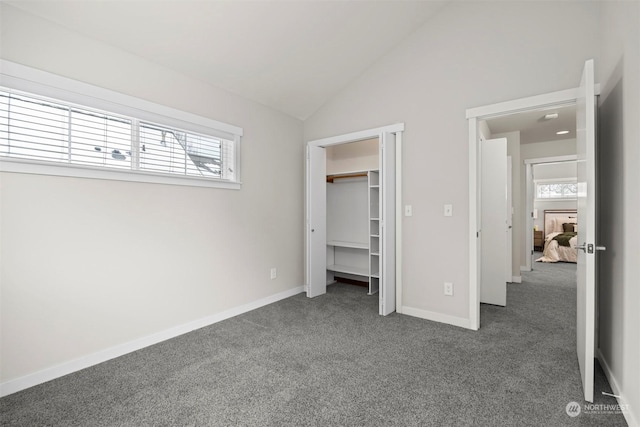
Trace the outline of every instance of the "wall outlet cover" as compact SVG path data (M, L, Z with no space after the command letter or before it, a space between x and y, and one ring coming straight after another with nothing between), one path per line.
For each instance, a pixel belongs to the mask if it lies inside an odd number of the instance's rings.
M453 296L453 283L449 282L445 282L444 285L444 294L448 296Z

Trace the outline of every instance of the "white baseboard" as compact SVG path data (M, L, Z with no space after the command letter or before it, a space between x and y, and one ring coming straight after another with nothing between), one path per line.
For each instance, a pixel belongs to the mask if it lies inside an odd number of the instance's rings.
M512 283L522 283L522 276L512 276Z
M472 329L470 323L469 319L452 316L426 310L420 309L404 306L402 306L402 314L417 317L424 319L452 325L468 329Z
M635 408L626 400L617 380L613 374L604 356L598 347L596 352L596 356L598 359L608 380L614 395L620 396L616 399L619 405L627 409L622 412L629 427L640 427L640 419L637 413L634 412L634 408L636 410L639 408Z
M304 291L304 287L300 286L295 288L272 295L213 315L177 326L172 328L87 355L25 376L10 380L0 384L0 397L5 396L86 368L175 337L256 309L295 295Z
M520 266L520 271L523 272L528 272L532 271L532 268L530 267L524 266Z

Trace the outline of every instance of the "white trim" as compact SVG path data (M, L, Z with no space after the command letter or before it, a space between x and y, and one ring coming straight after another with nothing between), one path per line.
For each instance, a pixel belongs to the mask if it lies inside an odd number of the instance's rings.
M466 114L467 119L473 118L484 119L512 114L527 111L533 108L541 108L575 103L579 96L579 88L573 88L524 98L523 98L467 109ZM595 84L595 96L600 95L600 84Z
M189 177L175 175L161 174L125 169L124 170L85 166L66 163L42 162L12 158L0 158L0 172L5 172L79 178L109 180L158 184L215 188L233 189L237 190L241 189L242 182L223 181L209 178Z
M566 177L562 178L550 178L538 179L534 179L533 183L540 183L542 184L551 182L554 183L576 183L577 181L577 177Z
M511 282L514 283L522 283L522 276L512 276L512 278Z
M389 125L377 128L354 132L348 134L340 135L314 140L308 141L307 145L309 146L326 147L334 145L338 145L349 142L355 142L360 140L364 140L372 138L378 138L381 134L388 133L396 133L404 131L404 123L396 123L398 124Z
M521 265L521 271L532 271L533 247L533 225L534 221L533 214L535 209L534 196L535 191L533 181L533 164L525 162L525 204L526 208L524 213L525 217L525 251L526 255L525 260L525 266L526 270L523 270Z
M620 396L615 400L623 407L627 409L622 412L627 422L628 426L640 426L640 414L634 412L635 407L628 402L619 385L619 383L613 373L606 359L599 348L596 351L596 356L611 387L614 395Z
M573 198L535 198L535 201L538 202L570 202L572 201L577 202L577 198L575 197L571 197Z
M403 306L402 309L402 314L403 314L428 320L460 327L467 329L472 329L469 319L452 316L426 310L411 307Z
M47 72L5 60L0 59L0 86L7 88L11 92L22 92L78 105L82 107L96 109L141 120L234 141L236 180L232 181L186 176L142 172L131 169L112 169L100 167L92 168L65 163L41 162L28 159L0 158L0 171L74 177L189 186L234 189L241 189L241 167L240 144L243 129L239 127L194 114L151 102L128 95ZM131 150L135 151L137 147L133 146Z
M477 186L479 182L477 175L478 171L477 139L478 135L477 124L477 118L470 118L469 123L469 226L469 315L470 329L478 330L480 326L480 313L479 306L480 296L479 277L480 273L479 269L480 263L479 256L480 252L478 247L480 236L477 200L479 193Z
M484 119L508 115L549 106L566 105L575 103L579 95L579 88L573 88L565 90L483 106L467 109L465 114L468 121L469 171L469 310L469 318L473 329L477 329L480 324L479 299L478 295L480 290L479 253L477 249L480 220L478 216L479 179L477 122ZM595 94L599 94L599 85L596 85Z
M219 322L296 295L304 291L303 286L299 286L237 307L232 308L216 314L143 337L76 359L21 377L0 384L0 397L5 396L80 370L155 344Z
M402 313L402 296L403 292L402 285L402 235L403 215L402 192L402 133L398 132L396 135L396 187L395 191L396 199L396 231L395 235L396 239L396 297L396 313Z
M520 266L520 271L523 272L528 272L532 271L531 266ZM529 258L531 258L530 256Z
M558 156L539 158L525 159L523 164L542 164L561 163L574 161L578 161L577 155L566 155L562 156Z

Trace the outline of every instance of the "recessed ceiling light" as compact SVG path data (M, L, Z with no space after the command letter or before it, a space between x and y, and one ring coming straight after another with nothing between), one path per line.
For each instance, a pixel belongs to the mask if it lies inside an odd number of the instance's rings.
M565 130L560 131L556 132L557 135L564 135L569 133L571 131Z
M544 117L545 120L556 119L558 118L559 114L557 113L548 113L550 114L546 114Z

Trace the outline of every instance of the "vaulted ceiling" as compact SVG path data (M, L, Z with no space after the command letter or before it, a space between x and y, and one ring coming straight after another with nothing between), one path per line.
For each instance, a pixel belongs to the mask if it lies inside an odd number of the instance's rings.
M300 119L306 119L386 53L426 22L445 5L447 1L268 1L148 1L69 1L50 0L46 1L7 1L11 5L84 35L104 42L186 75L271 107Z

